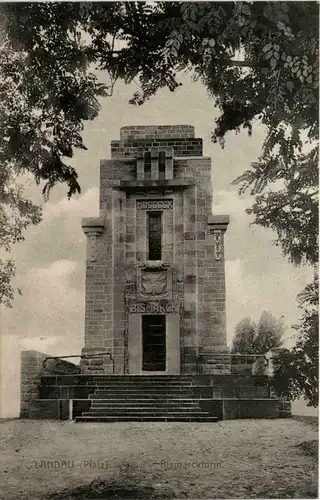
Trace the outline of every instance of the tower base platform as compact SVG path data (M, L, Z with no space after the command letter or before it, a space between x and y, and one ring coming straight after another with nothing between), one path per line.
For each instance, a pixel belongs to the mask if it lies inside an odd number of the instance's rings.
M275 418L291 416L290 405L285 404L271 393L267 376L241 375L195 375L85 375L77 374L75 375L47 375L41 376L38 392L21 413L20 418L41 419L74 420L78 422L152 421L183 421L214 422L220 420L259 418Z

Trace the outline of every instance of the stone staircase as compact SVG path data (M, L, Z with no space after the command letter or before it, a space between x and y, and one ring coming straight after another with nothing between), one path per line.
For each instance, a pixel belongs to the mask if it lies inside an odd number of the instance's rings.
M229 420L243 418L277 418L290 415L290 409L277 398L270 390L267 377L258 375L220 374L143 375L104 375L92 374L43 374L35 385L34 394L27 393L29 400L28 413L23 418L42 419L88 421L94 422L137 421L183 421L214 422L218 420Z
M209 411L202 409L198 399L194 396L191 376L156 376L152 375L138 376L99 376L91 381L96 384L96 390L89 396L91 403L89 411L83 412L81 416L76 417L76 422L148 421L180 421L215 422L219 419Z

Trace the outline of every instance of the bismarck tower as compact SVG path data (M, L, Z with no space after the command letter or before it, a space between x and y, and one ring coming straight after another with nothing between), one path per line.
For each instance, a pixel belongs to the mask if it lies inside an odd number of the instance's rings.
M113 364L107 355L83 359L81 365L82 373L91 374L173 375L184 374L219 374L230 373L228 356L220 356L228 352L226 338L226 310L224 236L230 218L226 215L212 215L211 158L203 156L202 138L195 138L194 127L187 125L168 126L124 126L120 132L120 140L111 141L111 159L102 160L100 168L100 216L83 219L82 226L87 238L85 328L85 345L82 354L111 353Z
M226 339L226 311L224 237L229 221L228 216L212 215L211 160L203 156L202 139L195 138L193 126L130 126L121 128L120 139L111 143L111 159L100 161L100 216L82 219L82 227L87 237L85 319L85 345L82 351L80 365L72 363L80 354L71 351L62 356L52 356L35 351L22 351L21 370L21 417L99 422L130 421L196 421L214 422L220 419L255 418L274 418L291 415L289 404L278 399L270 389L267 373L240 373L230 370L230 359Z

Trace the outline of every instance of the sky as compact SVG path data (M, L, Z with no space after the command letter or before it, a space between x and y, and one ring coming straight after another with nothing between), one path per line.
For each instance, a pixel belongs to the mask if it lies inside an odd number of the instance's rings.
M228 343L231 344L234 328L238 321L248 316L257 321L264 310L269 311L277 318L283 317L286 327L287 347L294 343L292 325L296 322L300 314L296 304L296 296L312 278L312 271L305 267L297 268L287 262L280 250L271 243L276 237L271 231L249 225L251 220L244 210L252 205L251 196L240 197L231 182L258 158L264 137L264 129L258 125L253 130L253 134L250 139L245 132L239 134L229 133L226 137L225 149L211 142L211 133L214 127L214 121L219 113L202 84L183 77L183 85L173 93L164 89L140 108L129 105L129 100L136 88L135 82L126 86L120 83L116 85L113 97L104 99L99 117L86 124L83 135L88 151L76 152L71 164L78 170L82 193L69 200L66 196L67 189L61 185L54 189L48 202L42 203L41 188L31 183L26 184L27 192L34 201L43 204L43 221L37 226L28 229L25 235L25 241L15 246L13 254L16 260L17 272L15 284L22 289L22 296L17 296L12 309L2 308L1 313L1 416L13 416L19 414L20 357L21 350L35 349L50 355L80 354L84 342L84 287L85 237L80 226L82 217L99 215L99 161L110 157L110 141L119 139L121 127L127 125L162 125L187 124L195 127L195 135L204 140L204 155L212 157L213 205L213 214L229 214L231 221L225 237L227 304L227 325Z

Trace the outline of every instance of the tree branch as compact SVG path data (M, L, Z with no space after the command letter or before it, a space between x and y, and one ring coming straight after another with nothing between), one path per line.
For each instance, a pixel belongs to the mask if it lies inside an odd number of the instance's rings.
M250 68L254 65L248 61L244 60L230 60L228 64L229 65L233 67L246 67ZM121 54L124 50L128 50L128 47L126 47L120 50L111 50L110 53L111 55L115 54L116 55Z
M235 67L252 67L252 64L250 62L242 60L240 61L235 60L231 60L230 62L230 66Z

